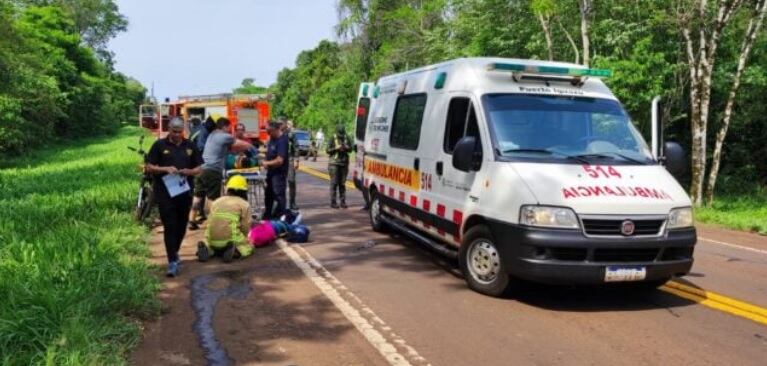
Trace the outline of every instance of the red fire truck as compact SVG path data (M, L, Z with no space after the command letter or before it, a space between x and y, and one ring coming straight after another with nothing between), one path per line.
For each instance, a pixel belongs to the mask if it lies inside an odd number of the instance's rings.
M164 137L167 133L170 120L175 117L179 117L183 119L188 128L189 120L196 117L203 121L208 117L214 115L225 116L232 122L231 129L232 134L236 125L241 122L246 128L245 136L252 139L257 138L265 142L268 138L266 131L266 123L270 119L271 107L271 94L233 94L225 93L210 95L182 96L173 102L167 99L164 103L140 105L139 122L141 127L149 129L158 137Z

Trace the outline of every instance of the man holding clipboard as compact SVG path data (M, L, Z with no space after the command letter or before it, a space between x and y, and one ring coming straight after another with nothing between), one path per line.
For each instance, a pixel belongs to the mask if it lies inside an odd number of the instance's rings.
M167 137L156 141L152 146L147 156L146 169L154 175L153 188L164 229L164 239L168 263L167 277L174 277L178 275L180 261L178 253L186 232L189 214L192 203L193 181L192 177L201 174L202 156L194 143L183 137L184 127L183 121L177 117L170 122L169 131Z

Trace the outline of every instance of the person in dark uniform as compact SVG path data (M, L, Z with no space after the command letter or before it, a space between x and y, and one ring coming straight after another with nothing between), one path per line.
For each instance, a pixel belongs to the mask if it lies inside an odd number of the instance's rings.
M347 135L343 124L337 124L336 133L329 139L327 149L329 160L328 172L331 180L330 187L330 204L332 208L339 208L336 199L336 192L338 192L341 208L347 208L345 197L346 189L345 185L348 173L349 163L349 155L352 150L353 143L350 136Z
M289 120L279 122L283 123L284 131L287 134L289 143L289 159L287 179L288 189L288 196L289 208L292 210L297 210L296 197L297 192L296 183L296 171L298 168L300 161L297 137L294 132L293 126L293 122Z
M151 147L147 156L147 171L154 175L153 188L164 229L164 241L168 263L167 276L174 277L178 275L180 261L178 252L185 236L189 215L192 203L193 181L192 177L201 174L202 157L197 147L189 140L184 138L184 122L177 118L170 121L168 137L156 141ZM168 174L180 176L181 183L185 180L188 185L188 190L172 197L163 178Z
M264 219L278 218L284 214L286 209L286 197L287 179L289 159L289 143L287 135L284 134L281 124L277 122L270 122L268 128L268 132L270 136L264 161L262 165L267 169L265 192L265 208Z

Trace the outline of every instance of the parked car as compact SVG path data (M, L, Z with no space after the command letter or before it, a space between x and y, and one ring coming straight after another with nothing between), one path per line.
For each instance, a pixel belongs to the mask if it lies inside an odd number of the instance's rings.
M309 132L301 130L294 130L294 134L296 138L298 151L300 156L308 155L311 147L310 137Z

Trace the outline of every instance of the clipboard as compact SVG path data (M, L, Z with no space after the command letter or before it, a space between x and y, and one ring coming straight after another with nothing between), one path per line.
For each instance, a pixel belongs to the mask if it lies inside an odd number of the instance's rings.
M179 195L190 191L190 187L187 178L178 174L167 174L162 177L163 182L168 192L170 197L173 198Z

